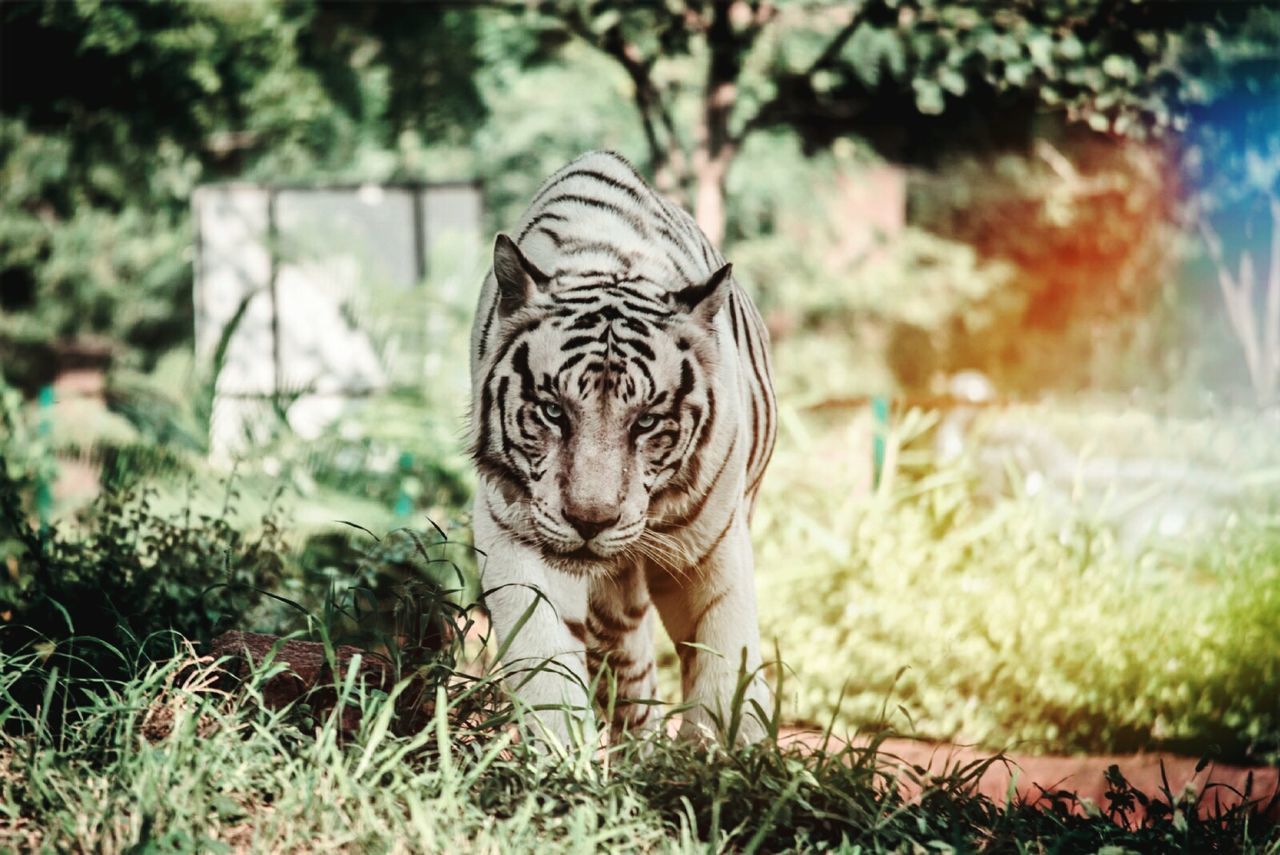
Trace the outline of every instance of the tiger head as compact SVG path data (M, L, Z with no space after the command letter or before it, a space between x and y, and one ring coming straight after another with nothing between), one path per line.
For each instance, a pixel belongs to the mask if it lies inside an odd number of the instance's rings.
M495 514L513 535L536 545L556 566L575 572L592 572L638 544L653 512L663 499L688 488L696 478L699 451L710 438L716 417L715 372L719 350L713 321L729 293L731 266L726 264L703 282L673 292L627 272L547 275L530 262L509 237L498 235L492 268L496 283L497 342L483 360L472 432L472 453L482 474L499 490L507 506Z

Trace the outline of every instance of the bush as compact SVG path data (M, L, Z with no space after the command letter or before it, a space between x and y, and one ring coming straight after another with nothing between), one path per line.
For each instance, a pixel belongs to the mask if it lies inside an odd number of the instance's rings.
M222 516L160 515L153 507L153 494L147 490L104 494L83 516L79 532L34 528L25 513L20 483L6 477L0 480L0 541L12 544L7 573L0 580L0 648L10 654L33 647L71 673L93 673L105 678L124 673L136 655L172 651L171 631L204 641L248 612L261 590L274 587L282 576L281 537L274 519L268 515L256 537L243 534ZM87 637L104 643L79 643ZM228 486L228 503L236 496Z
M765 485L755 529L764 638L779 640L783 660L800 672L795 702L803 720L852 727L877 722L885 705L900 705L918 735L1004 748L1105 752L1165 748L1254 762L1280 759L1280 543L1273 519L1236 514L1213 538L1194 546L1165 541L1135 554L1104 528L1064 516L1026 496L985 497L964 469L955 467L859 496L853 478L863 462L833 445L834 434L807 439L792 431L780 449Z

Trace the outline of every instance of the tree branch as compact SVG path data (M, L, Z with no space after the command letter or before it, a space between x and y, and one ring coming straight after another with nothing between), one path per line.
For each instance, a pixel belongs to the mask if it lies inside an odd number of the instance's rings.
M829 68L838 61L840 54L849 40L864 21L863 13L867 10L867 2L861 2L854 8L849 20L840 28L809 66L794 77L811 81L815 74ZM773 122L784 110L786 99L785 94L780 91L758 109L755 114L745 122L735 137L739 145L752 132Z
M625 38L620 23L615 23L599 35L593 31L576 5L566 9L543 3L539 10L560 20L572 34L590 46L618 62L633 83L633 101L639 113L650 154L650 169L660 189L666 192L675 191L674 179L667 169L673 165L680 172L682 153L671 113L652 77L652 69L656 59L644 56L636 45ZM659 136L658 122L667 138L665 146Z
M1264 400L1268 394L1264 362L1265 356L1260 351L1256 318L1252 300L1253 284L1253 272L1250 257L1246 249L1241 258L1240 277L1234 277L1223 252L1222 241L1210 224L1202 216L1198 225L1214 265L1230 323L1243 350L1251 384L1260 400Z

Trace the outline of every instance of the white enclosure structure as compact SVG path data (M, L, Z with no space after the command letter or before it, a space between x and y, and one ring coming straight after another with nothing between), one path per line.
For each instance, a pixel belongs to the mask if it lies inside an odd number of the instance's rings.
M202 186L192 198L197 234L194 295L196 355L201 366L212 366L222 350L210 439L214 459L228 460L244 453L284 415L293 431L304 437L316 436L354 400L388 387L397 370L368 323L379 305L417 305L416 320L424 322L428 301L411 299L429 274L429 260L444 243L461 252L475 251L480 239L481 196L475 183L298 187L231 183Z

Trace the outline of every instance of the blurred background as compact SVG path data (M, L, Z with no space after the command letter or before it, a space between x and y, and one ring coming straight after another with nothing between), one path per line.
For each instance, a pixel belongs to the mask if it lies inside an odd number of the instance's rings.
M1271 4L1052 0L976 4L928 0L331 2L13 2L0 6L0 505L0 638L8 645L94 634L135 645L160 628L205 640L220 629L297 630L302 607L342 612L350 635L412 581L443 585L461 568L455 598L475 597L473 558L419 550L418 531L465 548L472 476L463 455L469 323L494 233L513 224L544 176L586 149L614 148L693 213L758 301L771 332L783 429L754 524L764 636L784 660L784 713L795 723L870 728L1033 751L1179 750L1256 763L1280 760L1280 13Z

